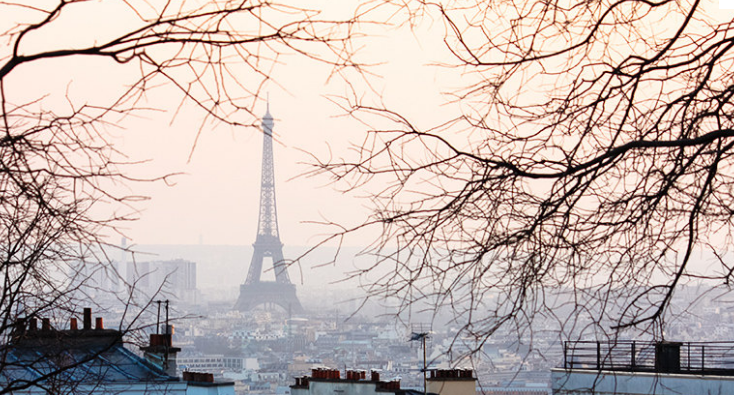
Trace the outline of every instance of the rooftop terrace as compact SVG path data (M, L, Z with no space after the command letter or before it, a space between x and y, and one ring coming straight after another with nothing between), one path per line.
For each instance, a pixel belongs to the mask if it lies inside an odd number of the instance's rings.
M565 341L563 347L564 354L563 368L570 370L588 370L632 372L652 372L685 374L734 376L734 342L665 342L643 341L619 341Z

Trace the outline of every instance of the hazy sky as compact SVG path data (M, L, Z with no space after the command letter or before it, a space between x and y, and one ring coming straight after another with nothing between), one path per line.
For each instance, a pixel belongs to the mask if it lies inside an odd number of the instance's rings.
M143 205L140 222L130 224L128 233L136 244L179 244L198 243L201 238L205 244L249 244L254 242L258 210L262 141L262 135L256 130L243 128L235 129L221 125L215 128L205 127L189 162L189 157L200 122L200 114L181 114L169 125L171 112L151 115L150 119L138 120L127 125L122 140L126 152L134 153L138 158L151 158L150 171L186 172L175 179L176 186L151 185L141 189L153 199ZM329 98L349 94L345 84L339 77L329 79L331 67L295 56L286 56L270 76L282 86L271 84L264 89L270 96L270 111L275 119L276 143L274 147L278 212L282 242L293 245L310 245L327 229L306 222L327 219L359 223L369 212L365 207L367 202L334 189L326 177L302 177L311 167L310 152L324 158L343 155L351 143L358 143L364 138L365 126L347 117ZM376 91L381 92L385 103L415 115L426 113L430 107L435 115L440 98L440 88L435 84L434 71L424 66L432 60L412 34L376 37L361 53L372 62L386 62L370 69L381 76L369 79ZM265 113L265 102L254 110L260 116Z
M168 187L162 183L132 185L131 193L150 196L150 200L140 204L140 220L123 225L124 231L134 244L247 244L254 242L257 217L261 159L262 135L252 128L233 128L219 124L206 124L190 159L191 150L203 115L188 105L173 119L173 112L180 98L165 86L148 93L149 104L163 111L144 111L115 128L110 126L116 146L132 160L151 160L133 170L134 174L147 177L169 173L185 173L172 179L176 184ZM308 152L324 157L342 155L350 143L360 143L366 127L348 118L335 118L343 113L327 97L351 94L347 84L338 77L329 79L331 67L293 54L283 54L270 76L279 84L268 84L261 91L269 93L271 114L275 117L275 131L278 142L275 149L278 214L282 241L290 245L310 245L328 230L305 222L324 218L357 224L370 212L365 207L369 202L340 192L328 185L329 179L297 177L310 170ZM443 43L444 25L427 17L419 27L376 25L368 30L370 38L357 41L358 60L375 65L367 69L374 95L358 80L350 80L369 103L382 103L429 125L435 120L458 114L457 106L440 104L446 100L441 93L461 86L470 75L429 65L450 59ZM54 105L64 106L64 92L78 102L104 96L120 86L129 71L106 60L79 57L73 59L55 60L18 69L7 83L7 89L19 103L52 92L57 95L48 99ZM124 17L118 8L122 3L92 1L69 9L55 29L38 31L31 41L40 47L60 42L89 41L123 26ZM351 1L325 0L313 4L336 14L349 12ZM2 26L12 25L17 16L4 11L0 16ZM261 116L265 111L265 102L255 106L255 113ZM374 14L374 21L390 15ZM243 76L242 84L256 83ZM732 15L731 11L723 11L718 16ZM390 20L396 23L402 21L399 16ZM349 241L359 245L363 240Z
M418 26L376 24L366 28L369 37L355 41L357 60L370 65L365 70L369 84L351 74L348 81L331 75L332 67L291 53L282 54L269 76L275 81L262 87L261 92L269 95L277 142L274 147L277 199L281 240L288 246L309 246L319 241L333 229L312 223L325 220L337 221L346 225L360 224L370 213L368 200L354 194L345 194L334 188L327 177L301 177L312 169L310 153L322 158L347 156L350 144L358 144L365 138L366 126L344 116L342 110L329 99L352 95L351 87L368 104L383 105L409 117L424 128L461 115L461 104L446 104L448 98L441 93L463 88L475 76L459 68L444 68L433 64L452 60L443 42L445 30L443 23L425 17ZM169 179L171 185L161 182L128 184L127 193L148 196L149 200L137 204L139 220L122 224L121 229L133 245L170 244L206 244L249 245L255 241L261 166L262 133L252 128L237 128L211 122L202 125L203 113L189 104L174 115L181 97L173 88L162 86L147 92L145 105L152 109L138 112L121 123L105 127L115 146L132 161L148 161L127 170L131 176L146 178L173 173L183 173ZM10 102L23 103L42 98L41 108L56 110L70 107L67 99L76 106L114 97L137 72L136 67L120 66L107 59L77 57L36 63L18 68L5 83ZM42 29L31 35L26 51L33 52L34 48L52 48L99 40L124 28L127 9L122 1L90 1L70 8L50 29ZM18 8L0 2L0 32L6 31L19 20L34 20L33 10L15 14L5 11ZM244 278L245 270L240 267L240 272L222 281L217 270L202 272L203 285L237 285ZM358 1L324 0L308 2L310 6L320 6L337 14L345 12ZM377 235L367 233L345 240L347 245L360 247L370 243ZM239 83L255 88L259 81L244 73ZM731 20L734 10L712 12L721 21ZM261 101L252 108L259 118L265 113L266 102ZM372 18L378 22L390 15L377 13ZM303 278L293 270L291 276L297 284ZM709 9L715 9L717 0L707 0ZM0 60L9 49L0 44ZM238 265L249 262L250 256L242 256ZM517 87L534 93L536 86ZM117 243L121 235L112 235L109 242ZM390 21L397 24L402 18L395 15ZM329 280L328 276L320 275L317 280ZM259 123L259 119L250 118L245 121ZM202 132L192 153L200 128Z
M206 123L192 155L192 149L204 115L192 106L184 106L174 119L174 113L180 98L172 89L164 87L151 90L145 104L161 111L143 111L119 124L107 127L115 146L132 161L149 160L131 170L131 175L149 177L172 173L184 173L171 179L175 185L168 186L161 182L129 185L129 193L149 196L150 200L137 205L141 210L138 221L123 224L122 229L133 244L248 244L254 242L258 209L262 140L262 134L251 128L236 128L214 123ZM299 176L309 171L309 154L342 156L349 145L362 141L366 126L345 117L329 98L350 94L347 84L337 76L330 79L332 67L292 54L283 54L270 76L275 81L261 89L270 96L270 110L275 119L275 157L278 211L282 242L291 245L310 245L329 230L306 223L324 218L357 224L370 212L364 207L367 202L334 189L326 177L306 178ZM367 103L383 103L428 121L439 112L440 90L436 70L425 66L441 55L443 26L428 23L414 32L407 28L375 27L369 40L360 41L359 60L375 65L367 69L371 87L378 95L367 96ZM103 59L77 57L41 62L17 69L5 84L11 100L19 103L50 94L42 105L48 108L68 108L67 97L76 105L110 97L136 71ZM93 1L70 7L51 27L31 34L26 51L98 40L106 34L112 34L124 26L126 8L115 3ZM12 25L17 20L33 20L34 11L23 10L16 15L4 11L0 17L3 27ZM348 2L334 0L317 3L331 11L348 12ZM260 117L265 113L265 102L261 102L253 109ZM369 91L361 81L354 79L359 94ZM256 83L244 75L242 84Z

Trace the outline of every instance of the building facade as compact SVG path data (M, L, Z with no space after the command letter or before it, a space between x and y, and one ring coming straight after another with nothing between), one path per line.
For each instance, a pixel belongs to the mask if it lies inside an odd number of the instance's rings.
M713 395L734 394L734 343L715 342L703 343L619 341L615 342L565 342L564 347L564 366L552 370L552 394L565 395Z
M291 395L332 395L337 393L343 395L384 395L388 394L403 395L424 395L424 391L415 389L402 389L399 377L388 381L381 380L379 372L372 370L368 378L365 370L346 370L343 379L340 371L336 369L321 369L312 369L311 376L296 377L296 384L291 386ZM473 376L473 371L464 369L431 370L431 376L427 381L428 395L476 395L476 380Z
M197 266L195 262L181 259L173 260L135 262L127 261L126 280L129 284L135 284L136 289L148 295L162 294L180 303L195 304L197 300Z

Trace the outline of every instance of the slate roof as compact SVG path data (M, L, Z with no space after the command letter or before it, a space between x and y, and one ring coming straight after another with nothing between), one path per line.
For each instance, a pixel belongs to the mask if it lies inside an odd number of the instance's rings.
M5 361L0 370L0 387L5 388L13 387L21 388L38 384L45 387L51 385L55 382L79 384L126 383L140 382L144 383L178 381L176 377L168 376L164 371L125 348L120 331L107 329L73 330L58 331L52 329L28 331L20 335L14 335L8 343L0 347L0 357Z

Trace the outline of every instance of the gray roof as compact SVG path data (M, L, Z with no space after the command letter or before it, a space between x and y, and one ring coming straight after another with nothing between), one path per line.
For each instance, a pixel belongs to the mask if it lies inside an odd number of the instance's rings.
M5 357L5 363L0 371L0 387L19 389L37 386L47 387L56 383L74 383L75 385L111 383L156 382L177 381L177 378L169 376L162 370L125 348L122 339L122 333L115 330L76 330L72 331L40 330L23 333L13 337L9 343L1 347L0 351Z

